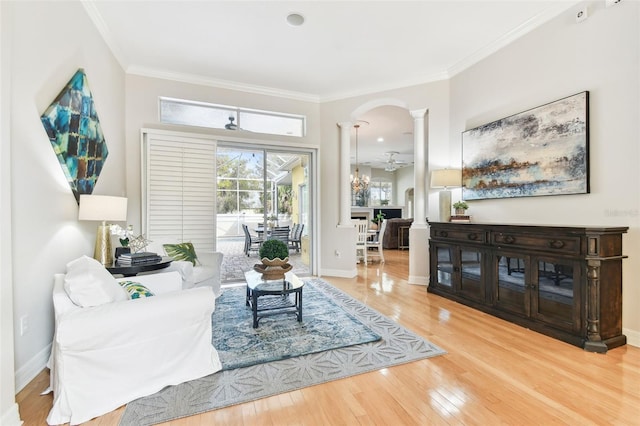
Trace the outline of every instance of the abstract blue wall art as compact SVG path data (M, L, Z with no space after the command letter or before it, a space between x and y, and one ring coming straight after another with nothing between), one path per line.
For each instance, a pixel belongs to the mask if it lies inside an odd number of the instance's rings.
M589 92L585 91L466 131L462 133L462 199L469 200L589 193Z
M54 151L76 199L79 203L80 194L91 194L108 155L108 149L103 134L84 70L80 68L42 115L41 119Z

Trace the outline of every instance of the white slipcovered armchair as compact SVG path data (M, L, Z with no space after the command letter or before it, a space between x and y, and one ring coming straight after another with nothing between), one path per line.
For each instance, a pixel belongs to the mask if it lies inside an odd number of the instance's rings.
M223 253L219 252L208 252L198 251L196 265L188 261L180 260L174 260L169 267L162 271L178 271L182 278L182 285L183 289L187 289L195 287L202 287L207 286L212 288L216 298L220 296L221 292L221 267L223 259ZM172 244L176 242L172 240L165 240L157 241L153 240L146 249L162 256L168 256L164 248L164 244Z
M92 259L85 256L67 265L67 275L56 274L53 293L55 317L55 332L49 366L51 370L50 387L54 394L53 406L47 419L48 424L78 424L109 412L135 399L155 393L169 385L174 385L215 373L221 369L218 353L211 343L211 318L215 305L215 297L210 287L205 287L182 290L182 280L178 272L172 272L116 279L120 281L133 281L146 287L154 296L130 300L126 292L108 272L100 266L105 275L91 264ZM81 264L80 272L70 273L70 266L75 262Z

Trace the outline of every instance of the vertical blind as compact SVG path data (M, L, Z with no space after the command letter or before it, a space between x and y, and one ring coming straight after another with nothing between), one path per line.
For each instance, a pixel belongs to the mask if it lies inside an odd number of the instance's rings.
M144 228L148 239L158 242L192 242L197 251L213 251L215 247L216 213L216 175L215 164L216 142L211 140L147 133L144 138L144 177L142 187L144 200L143 207Z

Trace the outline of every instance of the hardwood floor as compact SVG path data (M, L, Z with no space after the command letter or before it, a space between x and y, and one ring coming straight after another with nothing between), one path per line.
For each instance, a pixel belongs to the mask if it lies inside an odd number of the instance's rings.
M446 355L368 373L166 423L171 426L213 425L333 425L337 424L422 425L543 425L556 424L579 425L640 425L640 349L628 345L611 350L605 355L591 353L426 292L425 287L407 284L408 251L385 250L386 264L358 265L359 277L351 279L323 278L347 293L445 349ZM16 396L25 425L43 425L51 405L52 395L38 395L46 388L49 376L46 369ZM117 425L124 407L87 423L93 425Z

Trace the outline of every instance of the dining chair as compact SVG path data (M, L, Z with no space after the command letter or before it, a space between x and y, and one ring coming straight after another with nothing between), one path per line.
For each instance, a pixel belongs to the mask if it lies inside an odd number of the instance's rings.
M364 220L356 221L357 236L356 239L356 257L359 264L361 257L363 260L365 265L367 265L367 240L369 236L368 231L368 221Z
M366 247L365 251L367 252L371 249L375 250L367 255L370 257L373 256L379 258L381 263L385 263L383 252L383 247L382 245L384 233L385 233L387 224L387 220L383 220L381 223L379 232L370 240L366 240Z

